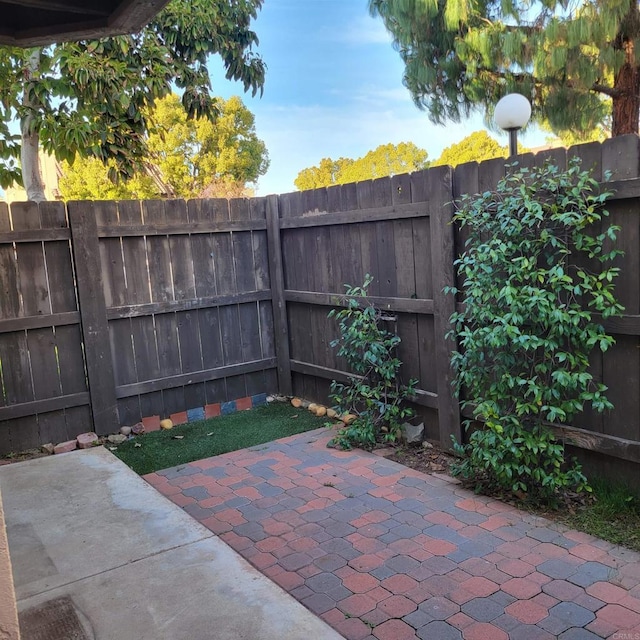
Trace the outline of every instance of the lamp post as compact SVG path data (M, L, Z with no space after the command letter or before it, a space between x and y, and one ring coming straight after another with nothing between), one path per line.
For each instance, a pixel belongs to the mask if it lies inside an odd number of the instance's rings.
M517 131L527 124L531 115L531 105L529 101L525 96L515 93L505 95L496 105L494 113L494 120L498 126L509 133L509 157L517 155Z

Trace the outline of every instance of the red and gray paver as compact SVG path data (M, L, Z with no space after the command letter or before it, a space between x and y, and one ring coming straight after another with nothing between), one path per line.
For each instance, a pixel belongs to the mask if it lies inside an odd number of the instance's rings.
M195 462L145 476L146 480L230 545L256 567L349 640L401 640L405 639L470 640L585 640L601 638L640 640L640 554L522 511L491 498L472 494L446 475L426 475L373 454L357 450L346 452L325 447L332 432L320 429L264 445Z

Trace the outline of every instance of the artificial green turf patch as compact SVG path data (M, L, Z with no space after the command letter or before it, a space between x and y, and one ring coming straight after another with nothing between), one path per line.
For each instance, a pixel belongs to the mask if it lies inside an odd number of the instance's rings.
M297 409L286 403L273 403L266 406L201 421L193 422L177 426L170 430L153 432L127 441L113 450L114 454L140 475L202 459L261 444L292 435L323 427L326 423L326 418L320 418L301 408Z

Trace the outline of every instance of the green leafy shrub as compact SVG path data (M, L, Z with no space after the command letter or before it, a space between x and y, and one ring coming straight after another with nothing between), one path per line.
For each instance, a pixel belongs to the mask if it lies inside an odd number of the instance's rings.
M331 398L339 414L350 414L355 416L352 422L340 431L330 444L348 449L354 446L371 448L379 441L395 441L399 436L402 423L415 414L405 401L413 395L417 381L411 379L406 387L400 382L399 372L402 362L397 358L396 351L401 338L383 327L385 321L394 320L366 301L368 288L373 279L368 273L361 287L346 286L346 306L340 310L332 309L328 315L337 319L340 337L331 342L331 346L338 349L337 356L344 357L353 374L345 384L333 381L331 385Z
M599 192L597 182L574 161L565 172L552 165L531 169L511 167L508 176L500 181L496 191L462 198L455 220L470 231L465 251L456 262L459 278L463 285L464 311L453 314L451 321L461 350L453 355L457 392L464 397L462 407L472 408L474 419L484 422L484 428L472 431L467 445L454 444L457 453L463 456L452 472L475 484L477 490L507 490L534 500L553 501L562 490L590 490L577 462L566 463L563 444L555 440L547 423L566 423L587 404L600 412L612 406L605 396L606 388L589 373L589 354L595 347L605 351L615 342L593 318L594 311L606 318L623 310L614 298L613 281L619 270L610 263L619 252L611 248L618 229L612 225L598 233L601 220L608 214L602 206L611 193Z

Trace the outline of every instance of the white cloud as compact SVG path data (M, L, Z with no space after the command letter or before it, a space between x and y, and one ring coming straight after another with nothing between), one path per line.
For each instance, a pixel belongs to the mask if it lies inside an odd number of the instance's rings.
M348 24L344 28L329 32L325 32L325 37L330 40L355 46L384 44L387 47L392 41L392 37L386 29L381 19L375 19L367 15L361 15Z

